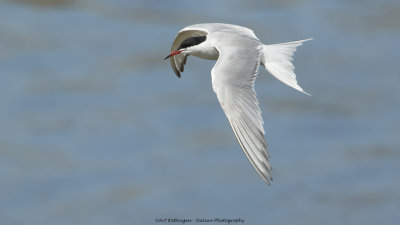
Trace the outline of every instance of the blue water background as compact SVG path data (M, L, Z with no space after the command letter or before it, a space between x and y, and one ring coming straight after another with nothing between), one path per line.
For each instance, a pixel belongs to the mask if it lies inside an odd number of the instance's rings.
M248 0L203 1L53 0L7 0L0 3L0 225L139 224L155 224L156 218L175 218L186 219L243 218L246 224L330 224L355 225L398 224L400 220L400 78L399 66L400 2L392 0L376 1ZM266 138L270 149L274 180L271 186L266 185L255 172L239 147L211 87L210 71L215 62L190 57L180 80L174 75L168 61L163 61L178 30L188 25L205 22L220 22L238 24L252 28L260 39L267 44L314 38L299 48L294 58L299 83L312 97L304 95L284 85L263 70L257 79L256 89L265 124Z

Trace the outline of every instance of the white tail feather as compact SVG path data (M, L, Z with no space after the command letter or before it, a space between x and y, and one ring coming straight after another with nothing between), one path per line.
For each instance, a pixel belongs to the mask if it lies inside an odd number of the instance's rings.
M261 59L262 64L263 64L267 71L271 73L275 77L282 82L291 87L305 94L310 95L301 88L297 83L296 76L294 72L295 68L292 63L293 57L292 59L293 54L298 46L302 45L303 42L310 40L312 40L312 38L308 39L291 42L269 45L263 45L263 55Z

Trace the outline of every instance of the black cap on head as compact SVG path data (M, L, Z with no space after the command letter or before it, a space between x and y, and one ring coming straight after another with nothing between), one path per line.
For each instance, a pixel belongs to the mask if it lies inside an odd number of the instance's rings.
M178 49L178 50L181 49L186 48L197 45L205 41L206 40L206 36L199 36L195 37L191 37L184 40L180 45Z

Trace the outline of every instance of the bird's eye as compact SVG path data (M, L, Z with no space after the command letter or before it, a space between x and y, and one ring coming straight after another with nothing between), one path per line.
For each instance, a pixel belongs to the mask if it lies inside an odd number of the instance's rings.
M199 36L195 37L191 37L184 40L180 45L178 49L178 50L181 49L186 48L197 45L205 41L206 40L206 36Z

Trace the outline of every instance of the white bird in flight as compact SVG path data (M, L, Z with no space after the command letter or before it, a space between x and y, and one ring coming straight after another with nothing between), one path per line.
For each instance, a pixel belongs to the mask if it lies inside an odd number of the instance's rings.
M218 60L211 71L212 86L241 147L254 168L268 185L272 181L271 168L267 146L264 135L263 123L254 88L254 83L261 64L268 72L287 85L299 91L308 95L297 83L292 62L292 56L298 46L309 39L270 45L265 45L259 40L251 29L236 25L217 23L209 23L205 24L197 24L186 27L179 31L173 42L171 52L165 59L169 58L175 74L180 77L188 56L191 55L210 60Z

